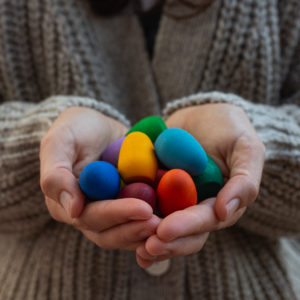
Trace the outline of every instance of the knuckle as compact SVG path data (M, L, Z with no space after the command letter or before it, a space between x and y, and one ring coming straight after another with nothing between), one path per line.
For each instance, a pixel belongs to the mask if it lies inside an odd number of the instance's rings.
M257 151L257 147L258 141L256 137L255 138L252 136L246 135L244 135L240 137L240 141L242 142L242 149L247 153L252 153Z
M266 151L266 149L264 144L258 136L256 135L252 136L246 135L241 137L241 140L243 144L243 150L247 153L251 154L255 153L256 158L257 156L257 154L262 155L264 158Z
M51 186L51 185L53 181L53 175L48 173L49 174L41 175L40 181L40 185L42 190L44 194L47 194L47 192Z
M248 198L249 204L253 203L256 199L258 195L259 191L259 187L253 182L249 180L247 184L248 184Z
M49 213L50 215L55 221L60 222L62 221L57 210L58 209L55 209L51 203L52 200L47 197L46 196L45 201L46 205Z

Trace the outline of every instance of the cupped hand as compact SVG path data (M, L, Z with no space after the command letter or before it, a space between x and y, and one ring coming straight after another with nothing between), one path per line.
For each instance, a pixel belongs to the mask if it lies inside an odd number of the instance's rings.
M150 237L145 243L137 248L137 261L141 267L150 266L154 261L161 260L174 256L181 256L195 253L201 249L208 237L209 232L227 227L235 224L245 211L247 206L254 202L258 194L264 162L265 150L264 146L243 110L235 105L220 103L216 104L208 104L186 108L179 110L169 117L167 121L168 127L182 128L191 133L200 143L208 154L213 158L220 168L226 183L215 198L208 199L197 205L171 214L162 220L157 229L156 234Z
M79 187L78 180L80 172L84 166L93 161L98 160L102 152L109 144L125 134L127 129L124 125L92 109L80 107L73 107L65 110L55 121L41 142L40 153L40 183L50 215L56 220L73 225L84 233L86 237L101 247L112 249L120 248L134 250L140 242L155 232L159 219L152 214L152 209L145 201L129 198L125 199L98 201L85 205L85 198Z

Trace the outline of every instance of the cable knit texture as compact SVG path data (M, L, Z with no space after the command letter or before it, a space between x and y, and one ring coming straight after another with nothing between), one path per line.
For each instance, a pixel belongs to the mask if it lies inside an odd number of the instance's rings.
M93 14L84 0L2 0L0 4L0 249L0 300L47 299L170 299L174 300L193 299L300 299L300 225L300 21L299 16L300 4L299 0L215 0L211 6L201 14L192 14L193 6L168 0L164 5L152 61L148 57L142 30L137 17L129 6L116 17L102 18ZM41 139L57 116L67 107L84 106L96 109L128 125L149 114L162 114L165 118L181 107L226 101L244 109L265 145L267 152L260 194L257 200L234 227L212 233L204 248L196 254L171 260L171 266L167 273L157 277L148 274L136 264L134 252L100 249L72 227L52 220L46 208L39 184L39 145ZM189 18L173 18L169 15L193 15ZM192 0L196 5L203 0Z

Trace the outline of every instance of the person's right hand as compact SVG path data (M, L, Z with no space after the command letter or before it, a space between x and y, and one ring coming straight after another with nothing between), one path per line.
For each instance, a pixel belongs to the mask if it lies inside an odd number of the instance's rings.
M41 141L40 153L41 173L40 183L50 215L57 221L73 225L82 232L88 238L99 246L108 249L124 249L133 250L148 237L154 233L159 222L159 218L153 215L151 207L144 201L132 198L98 201L85 205L85 198L79 187L78 178L83 167L89 163L98 159L105 148L112 142L125 134L127 129L124 125L92 109L80 107L73 107L65 110L55 121Z

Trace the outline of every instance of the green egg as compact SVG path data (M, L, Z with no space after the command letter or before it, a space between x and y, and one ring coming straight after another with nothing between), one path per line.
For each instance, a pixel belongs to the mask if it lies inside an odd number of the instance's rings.
M154 143L156 139L162 131L163 131L168 128L167 127L165 123L161 117L157 116L150 116L141 120L132 127L126 134L126 136L131 133L134 132L139 131L145 133L151 139L152 143Z
M192 177L196 186L197 191L198 201L199 202L211 197L215 197L223 186L223 177L221 171L217 165L212 158L207 155L208 161L208 163L204 171L204 172L197 176Z
M122 178L120 178L120 185L119 190L123 189L126 185Z

